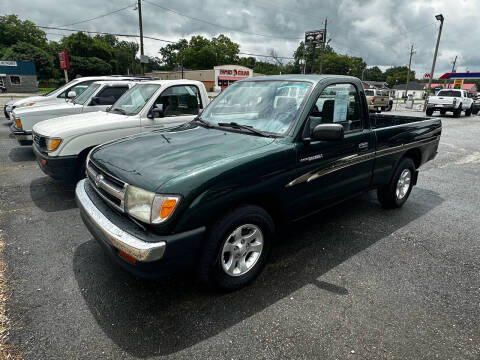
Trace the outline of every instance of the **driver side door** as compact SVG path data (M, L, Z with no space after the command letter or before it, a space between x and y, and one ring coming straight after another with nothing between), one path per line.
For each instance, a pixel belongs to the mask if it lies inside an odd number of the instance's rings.
M343 140L325 141L300 141L297 145L297 164L296 175L287 186L294 209L298 210L297 215L301 216L310 213L331 203L368 189L370 185L374 160L375 146L372 132L366 125L365 112L361 111L365 106L362 102L359 89L352 84L341 83L328 86L320 93L315 104L310 111L310 115L306 122L305 134L309 136L316 125L334 123L341 124L344 128L344 136Z
M160 95L155 100L149 112L149 116L142 120L142 125L145 130L174 127L193 120L199 113L203 106L200 95L199 89L194 85L175 85L169 87L162 91ZM156 117L152 109L158 109L160 116Z

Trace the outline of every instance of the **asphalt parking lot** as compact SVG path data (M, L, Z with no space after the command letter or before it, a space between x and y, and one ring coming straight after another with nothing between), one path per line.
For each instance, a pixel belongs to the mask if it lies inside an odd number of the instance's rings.
M203 289L190 274L183 274L157 281L140 280L123 271L110 261L82 223L75 203L73 187L54 181L40 172L30 147L21 147L10 137L7 120L0 117L0 227L3 240L9 290L7 313L12 325L8 341L26 352L25 359L93 359L168 358L203 359L478 359L480 354L480 117L445 117L438 157L421 170L418 184L405 206L399 210L382 210L372 192L286 228L275 247L269 264L259 279L247 288L230 294L219 294Z

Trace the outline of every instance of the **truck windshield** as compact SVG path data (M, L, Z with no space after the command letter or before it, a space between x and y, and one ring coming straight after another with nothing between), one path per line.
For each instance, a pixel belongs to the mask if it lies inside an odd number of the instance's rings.
M233 84L220 94L204 111L201 115L201 120L205 121L215 126L221 123L234 123L251 127L264 132L280 135L286 132L294 120L300 106L311 88L311 84L307 82L285 81L244 81Z
M112 107L110 111L113 112L117 112L126 115L134 115L140 112L141 110L152 96L161 86L157 84L138 84L133 87L124 93L115 103Z
M438 92L437 96L450 97L461 97L461 93L460 91L448 90L443 90Z
M86 102L90 97L100 86L100 84L91 84L90 86L79 95L77 96L73 99L73 103L81 105L84 105Z
M373 90L365 90L365 95L368 96L373 96L375 95Z

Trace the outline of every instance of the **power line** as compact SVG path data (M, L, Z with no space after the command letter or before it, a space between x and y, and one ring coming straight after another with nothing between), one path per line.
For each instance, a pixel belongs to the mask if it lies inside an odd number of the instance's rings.
M77 29L68 29L64 28L47 26L43 26L37 25L36 27L44 29L65 31L74 32L82 32L91 34L110 35L132 38L135 40L141 36L134 34L129 34L113 33L94 31L81 30ZM243 55L263 57L273 58L274 57L284 59L294 59L294 57L289 57L275 56L263 54L257 54L245 52L239 52L239 55ZM150 36L144 35L144 38L147 39L175 44L179 41L174 41L162 39ZM64 36L63 34L51 33L49 34L55 35L59 35Z
M84 20L75 22L70 24L62 25L60 26L70 26L91 21L105 17L119 12L129 8L134 5L136 4L134 3L132 3L127 6L120 9L118 9L102 15L100 15L96 17Z
M258 36L275 39L288 40L300 40L303 38L283 37L277 37L275 36L256 33L247 32L217 24L209 21L194 17L184 14L176 10L162 6L158 4L151 2L147 0L143 0L144 2L175 14L184 17L197 21L211 25L217 27L226 29L234 32L241 33L249 35Z

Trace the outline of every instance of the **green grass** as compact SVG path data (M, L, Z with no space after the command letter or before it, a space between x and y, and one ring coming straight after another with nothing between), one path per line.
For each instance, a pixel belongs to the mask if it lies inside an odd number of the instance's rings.
M42 94L47 93L55 89L56 88L51 87L53 88L39 88L39 90Z

